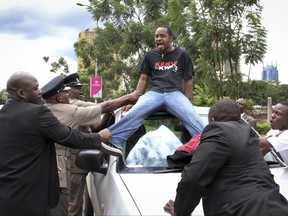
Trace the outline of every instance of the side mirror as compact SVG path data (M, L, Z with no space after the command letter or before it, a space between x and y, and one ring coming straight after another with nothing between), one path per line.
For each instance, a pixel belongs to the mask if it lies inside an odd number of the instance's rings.
M102 152L97 150L86 149L82 149L77 153L76 160L76 166L77 166L82 169L83 169L100 173L105 174L106 174L108 169L108 165L106 161L104 160L104 156Z

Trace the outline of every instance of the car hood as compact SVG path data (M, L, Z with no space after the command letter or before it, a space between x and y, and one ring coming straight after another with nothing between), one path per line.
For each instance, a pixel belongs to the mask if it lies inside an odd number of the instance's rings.
M274 168L270 169L271 173L274 175L274 179L279 186L280 188L280 192L288 201L288 189L287 185L288 181L288 167L284 168L282 167L280 168Z
M165 173L149 174L145 173L127 174L121 174L122 179L129 191L139 209L142 215L170 215L163 210L164 205L171 199L175 200L177 185L181 178L181 173ZM274 168L270 170L273 175L275 180L280 187L280 191L288 200L288 187L284 187L287 183L288 175L288 168ZM204 215L201 201L194 211L192 215ZM141 180L139 183L139 178Z
M171 199L175 200L177 185L181 178L181 173L161 173L153 174L149 173L125 174L121 174L121 177L129 191L139 209L142 215L170 215L163 210L164 205ZM192 215L203 215L202 205L198 205ZM141 180L139 183L139 178Z

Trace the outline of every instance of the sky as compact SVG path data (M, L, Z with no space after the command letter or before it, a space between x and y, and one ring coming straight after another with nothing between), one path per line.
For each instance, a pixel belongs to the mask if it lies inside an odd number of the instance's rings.
M49 80L58 75L50 72L52 62L58 61L61 56L67 60L71 73L77 72L77 58L75 54L73 45L78 39L78 34L82 31L88 28L93 28L96 24L93 20L91 15L87 10L85 6L83 7L76 5L77 2L84 4L89 4L89 0L59 0L55 1L49 0L0 0L0 72L1 76L0 81L0 90L6 88L6 83L8 79L14 72L21 71L26 71L36 76L40 87L46 84ZM44 56L49 56L50 60L47 64L43 59Z
M263 66L265 67L269 65L277 66L280 84L288 84L288 59L286 53L288 48L288 44L286 41L288 37L288 30L285 26L285 22L288 18L287 7L287 0L260 0L261 5L264 7L262 15L262 25L268 30L267 35L267 51L262 63L260 63L251 69L251 79L261 80ZM243 66L244 71L248 71L248 66Z
M57 61L62 55L68 62L71 73L77 72L77 59L74 50L73 45L78 39L78 34L85 29L95 27L96 23L93 21L92 16L86 9L86 7L80 7L75 3L89 4L89 0L59 0L55 1L47 0L1 0L0 5L0 72L1 76L0 81L0 90L6 88L6 83L8 79L14 72L21 71L27 71L34 75L38 80L40 88L44 85L51 79L57 75L50 72L51 67L50 63ZM261 0L261 5L265 6L262 16L262 23L268 31L267 38L267 52L262 62L251 69L251 79L261 79L261 74L262 68L268 64L277 66L279 73L279 79L281 83L288 84L288 60L285 54L288 49L288 43L285 41L288 37L288 32L284 22L288 17L286 0ZM48 63L44 62L43 57L48 55L50 59ZM244 71L248 71L247 67L243 66Z

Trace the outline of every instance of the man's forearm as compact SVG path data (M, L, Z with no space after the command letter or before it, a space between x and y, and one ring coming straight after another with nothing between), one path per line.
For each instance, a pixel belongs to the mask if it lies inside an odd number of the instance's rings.
M148 80L148 75L145 74L141 74L140 79L139 77L138 83L136 88L136 92L141 96L145 91Z
M184 88L183 92L186 97L190 100L194 99L193 98L193 81L192 79L190 80L185 80L184 83Z
M123 96L116 99L106 101L100 104L102 109L102 113L105 113L113 111L125 105L135 102L138 98L139 97L137 93L138 92L134 92Z
M263 156L267 154L273 147L267 139L268 138L262 137L260 137L259 140L260 149L263 155Z

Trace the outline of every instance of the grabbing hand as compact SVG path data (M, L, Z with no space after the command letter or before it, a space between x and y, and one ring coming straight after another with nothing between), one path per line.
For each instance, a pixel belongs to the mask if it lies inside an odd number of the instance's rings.
M129 105L131 104L123 106L122 105L121 110L125 112L129 110L133 107L133 105Z
M267 139L267 137L260 137L259 140L259 146L261 151L263 155L263 156L267 154L273 147Z
M109 141L112 137L111 132L106 128L102 130L97 133L101 136L102 141L105 142Z
M57 166L58 175L59 174L60 174L62 170L63 169L59 166Z
M170 216L174 216L174 212L175 214L174 209L174 201L170 199L165 205L163 208L164 210L165 211L170 214L172 215Z
M129 94L128 94L130 102L134 102L138 100L138 98L143 94L137 91L135 91L133 92Z

